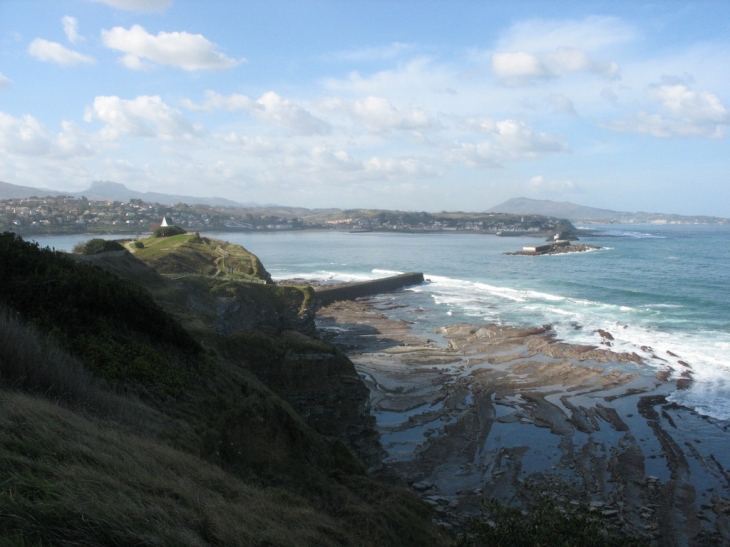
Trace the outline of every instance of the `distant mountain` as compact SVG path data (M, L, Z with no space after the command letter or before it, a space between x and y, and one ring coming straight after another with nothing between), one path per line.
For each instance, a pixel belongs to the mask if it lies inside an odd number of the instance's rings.
M611 219L619 216L629 214L610 210L590 207L579 205L569 202L556 202L549 200L538 200L522 197L510 199L487 210L487 212L497 212L513 214L535 214L569 219L570 220L590 220Z
M215 197L208 198L180 195L172 195L153 192L140 192L128 189L124 184L107 181L94 181L91 187L81 192L74 193L78 196L82 195L91 200L104 200L127 201L131 199L138 199L147 202L159 203L169 205L180 203L209 205L210 206L249 207L256 206L256 204L250 203L240 203L225 198Z
M71 195L71 193L60 192L44 188L38 188L15 185L0 181L0 199L21 199L33 196L40 197L66 195Z
M181 195L171 195L153 192L140 192L128 189L125 185L109 181L94 181L89 189L79 192L63 192L46 189L14 185L9 183L0 182L0 199L21 199L33 196L40 197L66 195L79 197L83 196L92 200L103 200L126 201L133 199L139 199L143 201L168 205L173 205L178 203L199 204L214 206L243 207L257 207L256 203L241 203L218 197L207 198Z
M718 217L698 216L689 216L673 214L638 212L622 212L579 205L569 202L556 202L549 200L540 200L521 197L510 199L487 210L487 212L515 214L535 214L567 219L573 221L631 222L637 223L642 222L685 222L718 223L727 220Z

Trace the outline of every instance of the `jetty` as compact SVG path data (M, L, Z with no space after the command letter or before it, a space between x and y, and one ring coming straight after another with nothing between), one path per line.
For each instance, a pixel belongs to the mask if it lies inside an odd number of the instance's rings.
M558 240L540 245L532 246L525 246L521 251L513 252L505 252L506 255L526 255L530 256L559 254L564 253L573 253L601 249L599 246L583 244L573 244L567 240Z
M325 306L337 301L346 300L353 300L359 297L369 296L381 293L400 289L409 286L419 285L424 282L424 273L412 272L361 282L333 285L335 286L323 286L315 288L315 298L320 306Z

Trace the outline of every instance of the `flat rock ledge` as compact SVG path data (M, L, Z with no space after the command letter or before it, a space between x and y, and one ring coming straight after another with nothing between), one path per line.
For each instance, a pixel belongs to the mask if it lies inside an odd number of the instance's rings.
M505 252L504 255L514 255L537 256L585 252L595 250L603 249L603 247L585 244L574 244L572 245L567 245L561 246L555 245L545 246L549 249L543 250L539 250L533 251L529 250L525 250L513 252Z
M666 348L641 348L644 356L609 350L601 333L596 332L596 345L573 345L558 340L549 325L529 328L465 324L445 326L427 336L416 336L407 321L389 317L395 309L400 317L411 311L382 296L336 303L319 310L316 319L321 334L346 352L370 390L370 404L386 452L384 476L407 486L435 508L435 521L445 529L459 531L470 516L478 514L482 500L493 499L527 508L536 496L547 496L566 513L586 505L619 532L643 538L654 546L689 546L730 545L730 425L698 414L668 401L670 393L691 386L691 365Z

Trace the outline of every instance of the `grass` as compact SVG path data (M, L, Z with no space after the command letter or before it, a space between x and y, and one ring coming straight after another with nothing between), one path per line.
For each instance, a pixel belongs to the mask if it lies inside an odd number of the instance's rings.
M202 348L181 325L152 300L151 295L135 283L123 280L95 266L25 241L11 233L2 233L0 239L0 302L25 322L52 336L60 347L84 362L85 367L112 384L120 384L128 382L145 383L151 388L168 393L179 392L199 371Z
M589 507L583 506L570 513L561 512L552 499L545 497L538 497L526 515L518 508L504 505L495 501L484 504L482 517L472 520L468 534L458 539L453 547L648 547L648 543L642 540L624 535L610 529L599 515L590 511Z
M25 324L6 308L0 305L0 334L4 339L0 347L0 379L5 387L41 394L47 397L72 402L84 403L90 399L98 397L99 391L93 383L92 374L84 368L80 361L61 351L56 343L40 334L36 328Z
M244 280L251 278L272 283L270 276L257 257L240 246L194 234L182 234L169 237L153 237L142 240L144 247L140 249L127 247L140 259L162 274L196 274L236 278Z
M326 546L343 545L335 538L349 538L351 545L366 544L355 541L337 520L313 507L308 500L279 488L255 488L213 465L160 443L104 427L51 403L18 394L4 393L0 402L0 467L4 470L0 502L0 535L4 540L44 545L128 545L139 544L193 546L208 545L319 545Z
M3 235L0 292L8 307L0 316L0 546L182 545L413 547L445 544L430 522L431 508L406 491L372 481L342 441L318 434L282 399L256 379L245 364L213 346L204 351L198 342L225 339L188 307L191 296L208 298L215 308L228 298L234 305L247 298L255 312L281 325L297 319L307 299L307 289L238 283L197 278L198 283L174 283L143 275L147 268L127 255L113 259L132 278L139 275L161 292L176 290L170 301L196 325L193 336L149 299L149 294L98 269ZM268 327L267 344L252 343L248 358L274 363L286 348L317 352L326 350L322 342L297 333L280 334L276 327ZM176 384L178 369L145 353L148 342L159 353L188 350L196 377L173 391L159 388ZM73 358L63 342L85 349ZM167 340L167 346L154 345L154 335ZM141 357L144 375L138 376L136 359ZM124 366L106 370L111 361ZM123 397L121 387L132 387Z

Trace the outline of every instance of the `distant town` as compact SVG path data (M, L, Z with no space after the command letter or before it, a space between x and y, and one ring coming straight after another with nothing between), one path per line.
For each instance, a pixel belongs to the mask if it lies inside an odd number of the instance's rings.
M309 210L305 209L217 207L202 205L148 203L138 199L126 201L90 200L83 197L51 196L43 198L5 199L0 201L0 230L26 234L118 233L130 234L145 233L157 228L163 219L188 231L279 231L308 229L358 231L442 232L474 232L501 235L537 235L573 229L569 222L541 215L521 215L494 213L422 213L357 209L353 210Z

